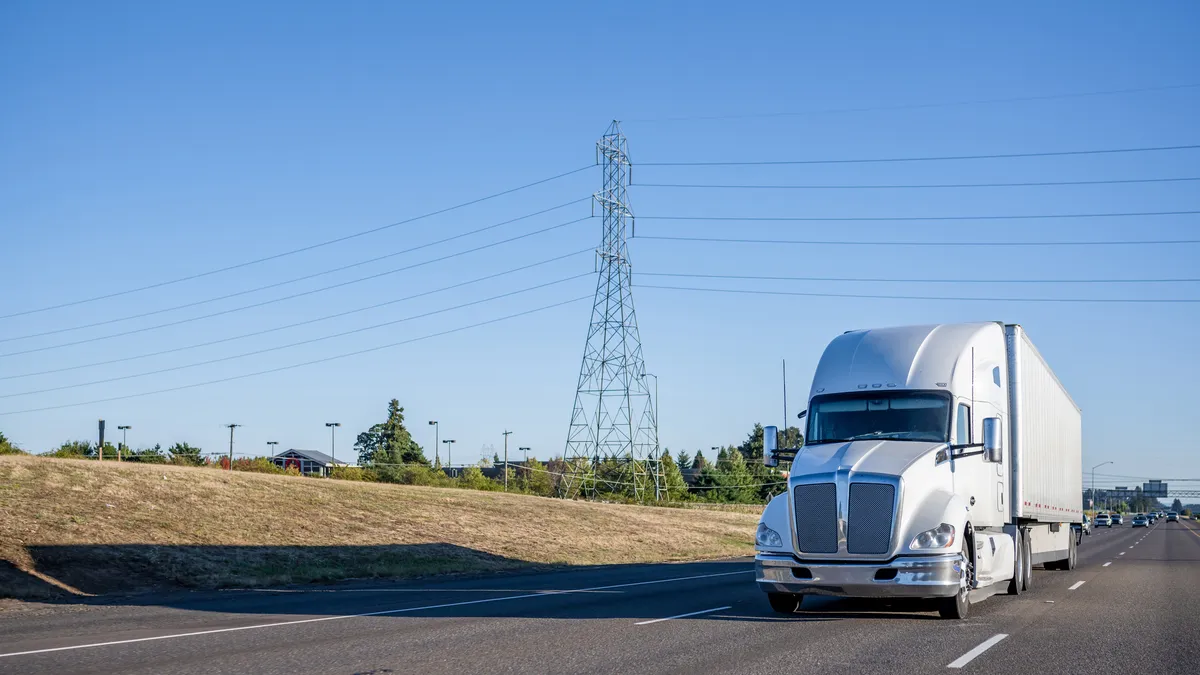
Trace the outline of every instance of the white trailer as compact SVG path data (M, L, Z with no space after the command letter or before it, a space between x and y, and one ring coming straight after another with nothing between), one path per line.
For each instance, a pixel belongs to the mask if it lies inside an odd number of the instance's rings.
M1070 525L1082 522L1081 412L1020 327L993 322L892 328L848 332L834 339L821 357L810 392L804 447L781 450L774 448L775 428L767 427L764 461L775 467L780 459L792 461L787 491L767 504L756 534L756 577L775 610L791 612L810 594L856 597L939 597L942 616L964 618L971 604L998 592L1021 593L1032 584L1034 564L1061 570L1075 567L1077 540Z

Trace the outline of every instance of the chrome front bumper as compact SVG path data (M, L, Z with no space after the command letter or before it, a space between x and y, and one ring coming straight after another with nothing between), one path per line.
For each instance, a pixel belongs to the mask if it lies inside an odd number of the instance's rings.
M901 557L884 564L836 563L804 563L789 555L758 553L755 559L756 579L762 591L849 597L950 597L957 593L962 582L962 563L960 554L919 557Z

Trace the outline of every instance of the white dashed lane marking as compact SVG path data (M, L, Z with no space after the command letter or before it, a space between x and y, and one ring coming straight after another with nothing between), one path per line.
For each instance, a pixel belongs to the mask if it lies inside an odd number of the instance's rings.
M977 657L1007 637L1007 634L997 634L982 643L954 661L948 664L947 668L960 669L964 667Z
M1077 589L1082 586L1085 582L1086 581L1078 581L1067 590L1073 591Z

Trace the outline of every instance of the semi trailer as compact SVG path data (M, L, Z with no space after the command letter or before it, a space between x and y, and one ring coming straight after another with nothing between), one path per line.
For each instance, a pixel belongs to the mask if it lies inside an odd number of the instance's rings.
M808 399L801 448L777 448L777 428L765 427L764 462L769 466L791 461L786 490L766 506L756 532L755 578L775 611L796 612L807 595L886 598L936 598L941 616L962 620L972 604L998 593L1017 595L1032 587L1035 565L1062 570L1075 568L1078 540L1071 525L1083 523L1081 479L1082 428L1080 410L1019 325L988 322L855 330L836 337L825 350L816 369Z

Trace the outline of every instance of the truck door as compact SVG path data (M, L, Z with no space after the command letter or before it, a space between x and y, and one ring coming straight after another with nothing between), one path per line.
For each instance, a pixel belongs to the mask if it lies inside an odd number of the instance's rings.
M956 461L953 471L956 492L970 504L971 520L977 527L1003 524L1003 472L999 464L989 462L983 455L974 455ZM968 445L982 440L982 423L969 403L964 401L956 404L953 442L958 445ZM972 447L969 452L980 450Z

